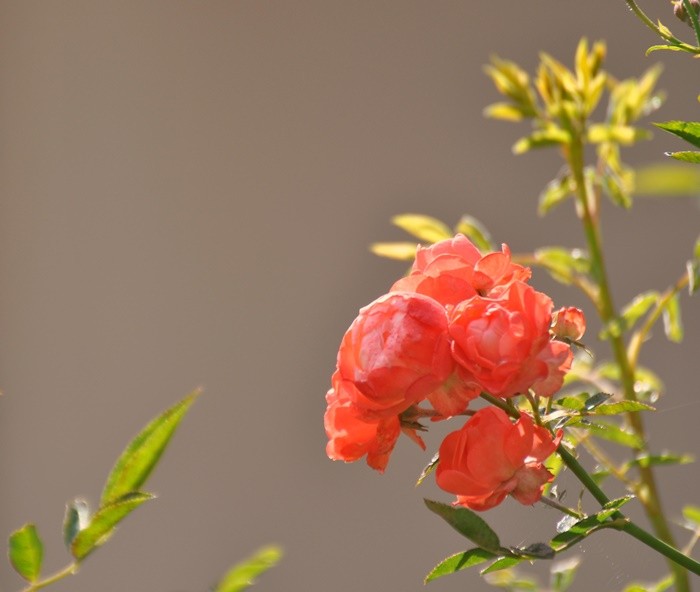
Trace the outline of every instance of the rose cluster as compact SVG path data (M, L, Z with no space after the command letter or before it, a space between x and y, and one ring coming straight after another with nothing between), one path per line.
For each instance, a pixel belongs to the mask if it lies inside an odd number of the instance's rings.
M562 309L553 315L551 298L529 286L530 270L513 262L507 245L499 252L482 254L463 234L427 247L419 247L409 274L395 283L389 292L361 309L341 341L324 419L330 459L352 461L365 457L369 466L383 473L401 431L424 448L419 420L426 416L435 421L466 413L469 402L483 392L502 399L528 393L544 397L552 396L560 387L572 361L571 342L580 339L585 326L579 309ZM524 504L535 503L550 475L541 463L552 453L558 442L544 427L535 426L525 413L514 424L503 411L495 407L478 410L461 429L447 436L442 445L436 478L439 487L457 495L457 503L482 511L501 502L508 493Z

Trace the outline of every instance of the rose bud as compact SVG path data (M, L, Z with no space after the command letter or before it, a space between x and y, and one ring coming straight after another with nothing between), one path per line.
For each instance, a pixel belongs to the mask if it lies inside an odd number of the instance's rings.
M585 332L585 318L582 311L575 307L568 307L560 309L553 314L551 330L556 337L576 342L582 338Z

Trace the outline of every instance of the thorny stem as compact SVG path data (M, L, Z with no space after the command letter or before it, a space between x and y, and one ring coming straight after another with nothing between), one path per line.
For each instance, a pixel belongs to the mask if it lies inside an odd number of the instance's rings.
M591 275L598 285L599 296L596 306L603 324L608 324L617 318L609 285L598 222L591 214L592 206L584 178L584 162L582 133L574 134L566 152L566 157L576 185L576 195L579 215L582 222L591 260ZM654 475L651 467L639 466L641 485L638 491L638 497L642 504L656 534L672 548L676 546L662 509ZM614 335L609 338L614 356L620 371L624 396L626 400L636 401L637 397L634 389L635 375L634 368L630 362L622 336ZM639 451L647 451L644 423L638 411L626 414L629 424L642 443ZM677 592L686 592L690 590L687 572L674 561L670 561L669 566L673 573Z

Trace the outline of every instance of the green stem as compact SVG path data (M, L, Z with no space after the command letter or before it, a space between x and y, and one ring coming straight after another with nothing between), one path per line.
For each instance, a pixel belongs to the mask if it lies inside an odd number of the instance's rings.
M79 564L77 563L72 563L61 570L43 579L31 584L22 590L22 592L34 592L46 587L69 576L76 574L79 568Z
M544 504L558 510L559 511L575 518L578 520L584 519L586 516L548 497L542 496L539 501Z
M658 538L642 529L627 518L618 510L610 517L616 520L623 521L620 529L669 559L669 563L674 567L674 575L678 568L685 568L681 571L686 577L687 585L687 574L686 569L700 576L700 563ZM568 452L564 446L560 444L557 451L565 464L586 488L601 506L611 502L609 498L579 463L575 457ZM681 590L682 583L676 579L676 590ZM684 589L689 590L689 585Z
M698 21L698 17L689 0L682 0L683 5L690 21L696 37L696 42L700 47L700 24Z
M671 34L665 32L644 13L634 0L624 0L632 12L650 29L663 39L673 45L681 48L685 51L691 53L700 53L700 47L694 47L683 42Z
M665 308L671 299L684 288L687 286L689 279L687 274L683 274L683 276L672 286L665 291L659 298L653 310L649 313L641 327L632 335L627 350L627 356L633 369L636 367L641 347L651 329L661 316Z
M598 285L599 293L597 308L604 326L617 318L608 281L598 221L594 218L590 201L584 178L583 131L573 137L566 156L575 181L578 208L585 234L591 259L591 275ZM651 467L639 466L641 485L637 493L656 534L672 548L676 546L674 539L663 512L654 474ZM613 334L610 339L614 356L620 371L624 396L626 400L636 401L637 397L634 389L635 373L630 361L622 336ZM639 451L647 451L644 423L641 414L635 412L627 414L627 419L631 427L642 443ZM674 562L668 563L674 575L677 592L688 592L690 588L687 573Z

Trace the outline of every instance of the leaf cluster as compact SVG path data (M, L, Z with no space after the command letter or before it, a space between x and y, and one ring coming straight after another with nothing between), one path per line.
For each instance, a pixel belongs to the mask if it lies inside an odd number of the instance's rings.
M637 121L659 107L664 96L654 90L661 70L658 66L650 68L638 79L617 80L603 68L606 51L604 43L597 42L590 46L585 38L577 46L574 68L570 69L546 53L541 54L536 77L532 81L526 72L513 62L494 57L485 70L497 89L508 100L490 105L485 111L486 116L510 121L531 120L533 131L515 143L513 150L517 155L534 149L555 146L567 153L578 142L595 146L598 159L598 166L585 168L584 179L591 187L603 192L616 204L625 207L631 207L635 172L621 161L620 147L631 145L650 136L649 132L635 125ZM575 193L577 188L573 172L566 169L547 185L539 197L539 213L543 215ZM607 105L603 119L595 122L593 116L607 92Z

